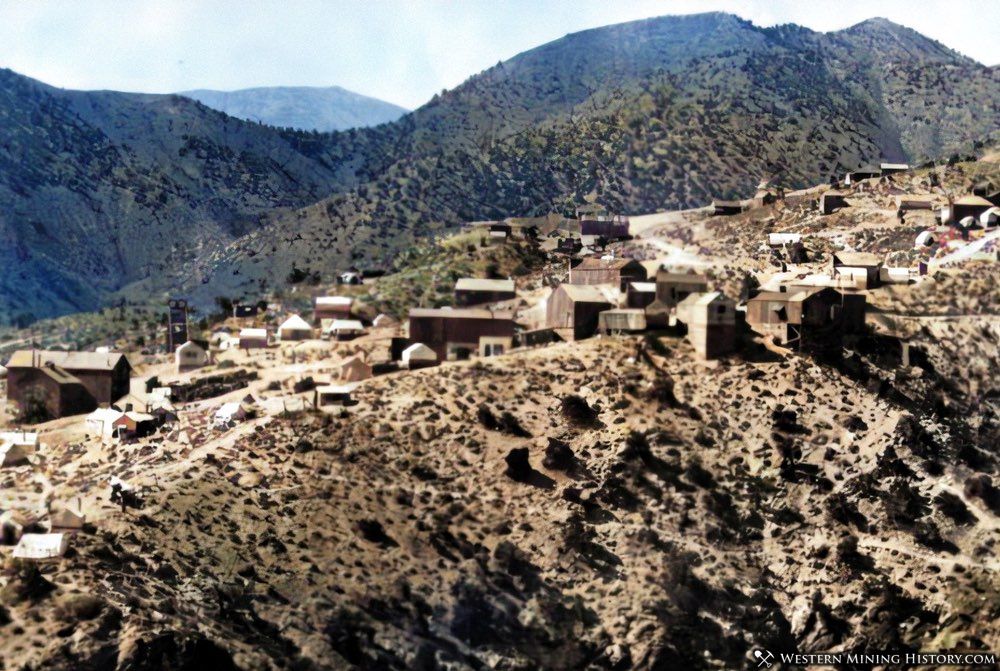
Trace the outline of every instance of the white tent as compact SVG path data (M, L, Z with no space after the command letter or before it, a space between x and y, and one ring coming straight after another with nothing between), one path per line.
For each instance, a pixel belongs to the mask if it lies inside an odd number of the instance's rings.
M974 228L978 225L975 217L971 216L966 216L959 221L959 226L964 229L969 229Z
M286 319L279 327L278 331L281 340L302 340L311 338L313 334L312 327L302 318L297 314L293 314Z
M198 344L189 340L176 349L175 354L175 361L178 372L181 372L206 366L209 362L209 356L207 351Z
M81 529L86 521L86 518L78 501L75 505L64 504L53 507L49 517L50 523L50 530L63 529Z
M429 347L422 343L415 343L403 350L401 357L403 365L411 368L436 364L438 360L437 354Z
M992 207L981 214L979 218L980 224L985 228L991 228L1000 225L1000 207ZM2 377L2 372L0 372L0 377Z
M930 246L936 242L936 237L932 231L923 231L916 236L914 247L919 248Z
M323 335L328 336L332 335L337 338L341 338L357 336L364 333L364 327L361 321L357 320L339 319L334 319L324 326L323 331Z
M18 544L14 549L12 555L15 558L29 560L43 560L62 556L68 548L68 537L62 533L55 533L41 534L27 533L22 535Z
M372 322L373 327L378 328L386 328L398 325L398 321L392 317L383 313L378 315Z

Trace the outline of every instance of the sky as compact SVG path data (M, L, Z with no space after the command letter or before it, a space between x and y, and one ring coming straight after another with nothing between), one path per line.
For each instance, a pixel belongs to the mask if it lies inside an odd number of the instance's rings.
M445 88L453 88L472 75L521 52L578 30L656 16L711 11L729 11L762 26L793 22L820 31L837 30L878 15L914 29L987 65L1000 65L1000 0L405 0L0 0L0 65L59 87L165 93L200 88L229 90L259 86L338 86L414 109Z

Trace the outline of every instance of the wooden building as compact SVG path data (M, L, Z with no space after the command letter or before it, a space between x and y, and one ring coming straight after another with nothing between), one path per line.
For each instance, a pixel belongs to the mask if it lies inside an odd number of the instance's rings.
M409 340L422 343L434 351L440 360L452 360L465 359L480 351L482 338L513 338L515 331L515 324L511 313L472 308L444 309L415 308L409 311Z
M629 282L643 281L647 279L645 268L637 261L633 259L604 259L589 257L569 269L569 283L576 285L588 285L607 284L617 286L621 291L625 291Z
M56 418L90 412L97 407L97 402L81 380L52 362L35 367L23 368L12 368L8 383L8 401L14 401L23 411L32 398L40 399L49 418Z
M269 345L269 338L267 328L243 328L239 334L239 347L242 349L248 349L267 348Z
M990 209L993 205L990 201L980 196L970 195L955 200L949 205L945 205L940 209L941 220L943 224L957 224L967 217L972 217L977 219L984 212Z
M846 199L846 193L839 191L830 190L823 193L820 199L820 210L821 214L826 215L833 213L837 210L848 206L849 204Z
M627 307L644 309L656 299L656 282L630 282L627 288L626 295L626 303Z
M747 322L753 330L763 335L774 337L778 343L794 349L823 346L838 342L844 333L860 333L864 327L865 297L859 294L846 294L829 287L782 287L782 291L761 293L747 301Z
M896 203L898 211L929 210L933 209L935 197L930 195L901 194L896 196Z
M8 399L20 403L27 388L38 385L47 394L55 394L47 405L54 417L91 411L100 404L108 404L129 392L132 367L123 353L71 352L32 350L21 350L14 353L8 363ZM77 385L82 385L84 393L77 389Z
M835 252L832 256L832 277L852 277L858 282L858 288L876 288L880 282L880 270L883 265L883 261L876 254L864 252Z
M313 330L309 323L308 323L297 314L291 314L278 328L279 337L281 341L299 341L311 339L313 336Z
M599 323L599 313L615 307L604 291L596 286L563 284L555 288L547 300L546 310L547 326L556 329L571 329L573 338L580 339L589 337L597 331Z
M867 167L847 173L844 179L844 185L849 186L853 185L863 180L874 178L880 176L880 171L872 167Z
M687 338L699 356L706 359L713 359L733 351L736 335L736 319L735 302L719 292L692 293L680 302L677 307L677 320L687 326Z
M361 381L372 377L373 373L373 368L359 355L354 355L343 361L339 366L340 372L340 379L344 381Z
M602 311L598 316L598 329L600 333L609 335L618 334L638 333L645 330L647 326L645 313L643 309L631 308L614 308L609 310Z
M457 280L454 293L456 305L464 307L493 303L512 299L516 297L515 283L513 279L490 279L470 278L466 277Z
M610 239L623 239L629 237L630 226L628 217L620 215L592 218L584 218L580 220L581 235L589 235L598 236Z
M314 298L314 324L319 325L323 319L346 319L350 317L353 305L353 299L345 296L318 296Z
M692 273L681 273L671 272L662 268L656 275L656 301L670 307L674 307L682 300L692 293L703 292L707 291L708 281L704 275Z
M745 202L737 200L724 200L716 199L712 201L713 216L729 216L739 214L747 210L749 206Z
M188 371L203 367L209 364L210 360L209 354L206 348L200 344L189 340L175 350L175 361L177 370L179 373Z

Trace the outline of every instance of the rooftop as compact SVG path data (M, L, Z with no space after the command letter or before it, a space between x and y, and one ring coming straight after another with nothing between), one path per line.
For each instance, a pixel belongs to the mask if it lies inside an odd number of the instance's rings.
M123 353L117 352L100 353L75 351L71 352L40 350L18 350L11 357L6 368L21 367L33 367L50 363L68 371L81 370L101 370L110 371L114 369L123 358L128 363L127 357Z
M458 291L479 291L502 292L515 292L515 283L513 279L491 279L471 278L465 277L457 280L455 288Z

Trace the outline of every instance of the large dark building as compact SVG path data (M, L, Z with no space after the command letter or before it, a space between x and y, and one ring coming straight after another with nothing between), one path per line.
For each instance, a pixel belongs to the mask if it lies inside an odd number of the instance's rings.
M465 307L499 302L516 298L515 282L511 279L495 279L461 278L456 281L455 292L455 299L456 305Z
M409 310L409 339L411 343L421 343L434 350L440 360L452 360L468 358L474 353L497 353L498 346L506 350L512 345L515 327L512 314L508 312L495 312L484 309L432 309L419 308Z
M56 417L92 410L99 405L107 405L129 393L132 368L126 356L120 353L46 351L38 350L21 350L14 353L7 365L8 371L8 399L22 404L29 389L38 388L44 395L51 414Z
M843 293L829 287L796 287L792 286L776 292L761 292L747 303L747 322L753 330L766 336L773 336L780 344L793 349L803 349L809 347L821 347L838 341L843 334L860 333L864 329L866 301L864 295Z
M555 288L547 300L546 310L547 326L554 329L571 329L573 339L583 339L591 336L597 331L600 313L615 307L611 299L597 286L562 284Z
M637 260L624 258L612 259L602 259L589 257L584 259L578 264L569 269L569 283L576 285L610 284L618 287L621 291L625 291L629 282L641 282L647 279L646 269Z

